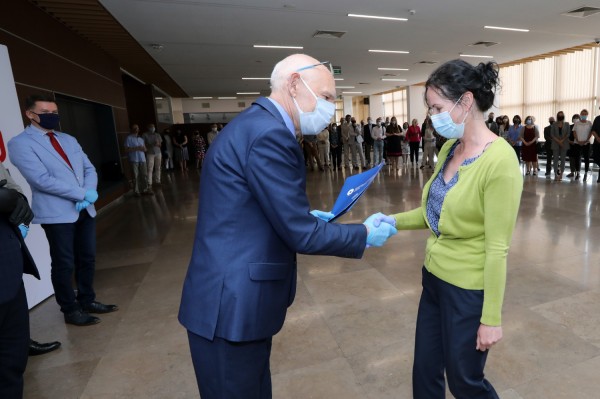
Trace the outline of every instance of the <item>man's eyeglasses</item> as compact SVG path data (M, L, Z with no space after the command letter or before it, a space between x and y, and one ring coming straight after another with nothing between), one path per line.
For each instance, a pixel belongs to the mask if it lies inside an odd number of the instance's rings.
M305 70L314 68L319 66L322 65L329 68L330 71L333 76L334 73L332 63L329 61L325 61L319 63L302 67L296 70L296 72L299 72Z

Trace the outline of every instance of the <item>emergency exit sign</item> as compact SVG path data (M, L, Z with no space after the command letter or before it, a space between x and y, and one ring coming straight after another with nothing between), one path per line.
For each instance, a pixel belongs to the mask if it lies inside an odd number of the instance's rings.
M341 75L342 73L342 71L341 66L332 66L334 74L335 75Z

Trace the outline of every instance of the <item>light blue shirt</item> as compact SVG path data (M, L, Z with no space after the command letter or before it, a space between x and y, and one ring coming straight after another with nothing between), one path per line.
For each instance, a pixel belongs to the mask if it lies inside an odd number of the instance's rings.
M286 127L290 130L291 134L295 137L295 128L292 120L290 117L280 104L276 101L269 97L266 98L271 101L275 106L281 115L284 120Z
M140 147L145 145L143 138L138 136L135 134L130 134L126 139L124 146L127 148L131 148ZM145 153L142 151L132 151L128 153L128 157L130 162L144 163L146 162Z

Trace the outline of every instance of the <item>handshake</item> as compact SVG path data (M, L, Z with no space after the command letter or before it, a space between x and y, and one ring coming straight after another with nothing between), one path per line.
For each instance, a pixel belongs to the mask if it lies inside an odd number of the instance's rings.
M380 247L384 245L388 238L398 233L395 227L395 220L393 217L385 215L381 213L376 213L367 218L363 223L367 228L368 235L367 236L367 247ZM332 213L316 210L309 212L315 217L327 222L333 217Z

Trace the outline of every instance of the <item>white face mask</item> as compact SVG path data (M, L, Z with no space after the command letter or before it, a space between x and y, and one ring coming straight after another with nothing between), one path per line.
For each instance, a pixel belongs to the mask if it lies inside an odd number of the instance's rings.
M329 102L316 96L312 89L308 86L301 76L300 79L316 100L316 105L314 110L310 112L305 112L301 110L295 98L293 100L297 108L299 114L300 130L305 135L315 135L321 132L329 123L335 112L335 104Z
M155 132L155 128L153 127L152 127L147 130L151 133L154 133Z
M212 130L212 132L217 132L217 128L215 127L213 127Z

